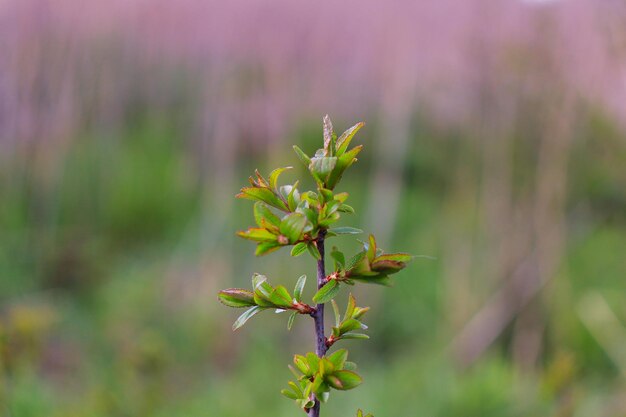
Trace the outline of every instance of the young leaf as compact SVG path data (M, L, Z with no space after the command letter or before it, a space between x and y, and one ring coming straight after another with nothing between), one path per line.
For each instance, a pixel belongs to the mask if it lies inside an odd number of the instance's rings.
M359 234L364 232L360 229L351 227L336 227L328 230L338 235L347 234Z
M371 269L382 274L392 274L398 272L406 267L406 263L392 260L376 260L371 263Z
M341 204L339 208L338 207L338 211L352 214L356 212L355 211L353 207L347 204Z
M352 315L352 318L359 320L366 312L370 310L370 307L356 307Z
M366 340L370 338L368 335L360 333L347 333L342 335L341 334L341 339L344 340L353 339Z
M245 307L255 306L254 295L252 292L242 289L232 289L226 289L219 292L218 298L221 303L230 307L240 308Z
M293 325L295 318L298 314L298 312L297 311L293 311L290 315L288 319L287 325L288 331L290 331Z
M302 297L302 293L306 282L306 275L301 275L303 276L300 276L296 283L294 290L294 297L296 301L300 302Z
M299 398L295 393L291 391L286 389L282 389L280 392L282 395L290 399L294 400L298 400Z
M344 317L344 321L351 318L355 318L353 316L356 306L356 302L355 298L352 293L350 293L348 298L348 302L346 310Z
M296 210L297 207L300 201L300 195L298 190L297 189L298 181L296 181L296 182L292 187L289 193L288 192L287 200L289 209L292 211Z
M356 160L355 156L360 152L363 146L359 145L339 157L336 163L335 167L329 176L326 182L327 188L332 189L334 188L341 178L345 170L353 164Z
M311 160L298 146L294 145L293 148L301 162L308 168L311 162Z
M345 349L340 349L335 352L327 357L328 361L330 361L333 365L335 369L339 370L344 369L344 365L347 359L348 355L348 351Z
M291 256L296 257L300 255L306 251L307 249L307 243L305 242L300 242L293 246L293 247L291 251Z
M280 227L280 233L289 239L289 243L294 243L299 240L302 234L304 228L307 222L306 218L303 214L299 213L290 213L281 220Z
M338 306L335 300L333 299L332 298L331 302L334 314L335 319L335 323L338 328L340 326L340 322L341 320Z
M332 190L327 189L323 188L319 188L320 194L323 199L323 203L327 203L332 201L334 200L334 196Z
M311 374L314 374L318 373L319 367L319 357L315 354L311 352L310 352L306 354L306 358L310 369Z
M347 263L346 266L346 271L350 271L352 270L360 264L361 264L364 259L366 256L366 252L362 251L353 256Z
M309 167L310 172L318 182L322 185L326 185L328 178L337 164L337 157L315 157L311 159Z
M333 156L334 150L331 146L332 139L333 133L333 126L330 117L326 114L323 119L323 130L324 146L325 154L328 156Z
M307 244L307 248L309 252L316 260L320 260L321 259L321 255L315 243L316 242L310 242Z
M306 358L304 356L300 355L295 355L294 358L294 363L300 372L306 376L309 376L313 374L309 365Z
M330 386L336 389L341 390L348 390L354 388L362 383L362 378L357 374L352 371L342 370L338 370L331 376L335 377L327 380Z
M347 149L352 139L360 129L364 126L364 122L359 122L347 130L337 139L336 144L336 155L341 156Z
M255 256L260 256L268 254L274 251L279 249L282 245L281 245L277 242L262 242L257 245L255 252Z
M353 330L364 328L362 327L362 323L357 320L353 319L348 319L341 323L340 328L340 334L344 334Z
M336 264L335 266L335 270L338 270L345 267L345 255L336 248L338 247L333 247L330 254Z
M268 207L265 203L261 202L256 202L254 205L254 214L255 220L258 226L265 229L265 224L268 223L275 227L279 227L280 223L279 217L274 214Z
M314 295L313 300L315 303L322 304L326 303L336 296L339 291L339 282L333 279L327 282L323 287L319 289L317 293Z
M403 253L395 253L391 254L385 254L377 256L374 260L374 262L383 261L390 261L401 262L405 263L411 261L413 258L413 256L409 254Z
M249 199L255 201L261 201L266 203L272 206L284 211L288 211L286 204L271 190L268 188L243 187L241 191L236 197L241 198Z
M232 327L233 331L238 329L244 325L249 319L258 313L263 310L263 308L259 306L254 306L246 311L238 317L238 318L235 322Z
M284 286L280 285L273 290L269 298L273 302L275 306L287 308L291 308L293 304L293 300L288 291Z
M369 240L367 248L367 257L370 263L373 261L376 255L376 248L377 250L376 242L374 237L371 233L369 236Z
M271 172L269 178L269 187L272 189L276 189L277 181L281 173L292 168L290 165L289 167L279 168L276 169Z
M267 230L263 228L251 228L245 231L241 231L237 232L237 235L243 238L259 242L274 242L277 240L277 236L273 234Z

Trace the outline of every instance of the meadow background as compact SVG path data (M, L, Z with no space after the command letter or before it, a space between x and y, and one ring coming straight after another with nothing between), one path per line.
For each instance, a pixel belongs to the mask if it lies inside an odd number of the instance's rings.
M395 278L395 288L357 287L359 302L370 306L370 342L347 342L366 382L356 391L336 394L322 414L349 417L360 407L380 417L625 416L626 408L626 4L617 0L261 1L167 0L0 0L0 417L242 417L282 417L302 415L279 391L288 380L291 355L312 350L312 324L301 319L288 334L284 317L264 313L234 334L229 328L238 313L217 303L216 292L224 287L247 286L255 270L291 287L302 271L314 275L314 262L280 252L255 260L252 245L233 234L253 223L250 203L233 198L256 167L265 173L277 166L296 166L284 179L291 181L304 174L290 145L297 144L308 153L321 145L321 117L328 112L340 131L363 119L367 123L354 142L366 145L359 162L347 173L340 189L349 191L357 214L343 223L375 232L382 247L435 257L417 260ZM348 248L358 249L350 238L341 238Z

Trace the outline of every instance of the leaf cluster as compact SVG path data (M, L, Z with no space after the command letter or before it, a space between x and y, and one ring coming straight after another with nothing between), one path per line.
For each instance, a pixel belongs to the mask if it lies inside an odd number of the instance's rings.
M322 402L327 402L331 389L340 390L351 390L362 383L362 378L355 372L356 364L347 361L348 353L346 349L340 349L333 353L320 358L314 353L310 352L305 355L295 355L293 360L295 367L289 367L297 378L297 382L289 381L289 389L284 389L280 392L288 398L295 400L300 407L306 410L315 404L309 399L312 393Z
M294 310L289 319L288 326L290 329L297 314L310 314L314 312L315 308L306 304L301 302L302 292L306 282L306 276L304 275L299 278L294 289L293 297L284 286L280 285L273 287L269 283L264 275L254 274L252 278L252 291L236 288L232 288L223 290L218 293L218 298L221 303L230 307L239 308L251 307L237 319L233 325L233 330L236 330L242 326L252 317L263 310L270 309L276 309L278 313L287 310Z

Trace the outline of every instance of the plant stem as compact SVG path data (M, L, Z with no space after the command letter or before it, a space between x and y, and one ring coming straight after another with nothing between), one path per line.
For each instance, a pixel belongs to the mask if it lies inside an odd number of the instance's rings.
M317 304L316 311L313 316L315 325L316 343L316 353L318 357L323 357L327 350L324 326L324 304ZM324 258L324 242L326 231L322 229L319 234L317 241L317 247L321 256L317 263L317 285L318 291L326 282L326 278ZM308 417L319 417L320 413L320 402L313 394L313 399L315 402L315 406L308 411Z

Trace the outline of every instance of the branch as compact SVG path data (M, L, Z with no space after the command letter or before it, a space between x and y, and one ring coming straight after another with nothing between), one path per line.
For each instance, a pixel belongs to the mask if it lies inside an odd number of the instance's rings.
M316 310L312 315L315 325L316 353L318 357L323 357L327 350L326 340L324 326L324 304L317 304ZM318 291L326 282L326 278L324 258L324 242L326 231L320 229L319 236L316 241L317 248L320 254L320 258L317 262L317 285ZM308 417L319 417L320 411L320 401L313 395L312 399L315 401L314 407L308 410Z

